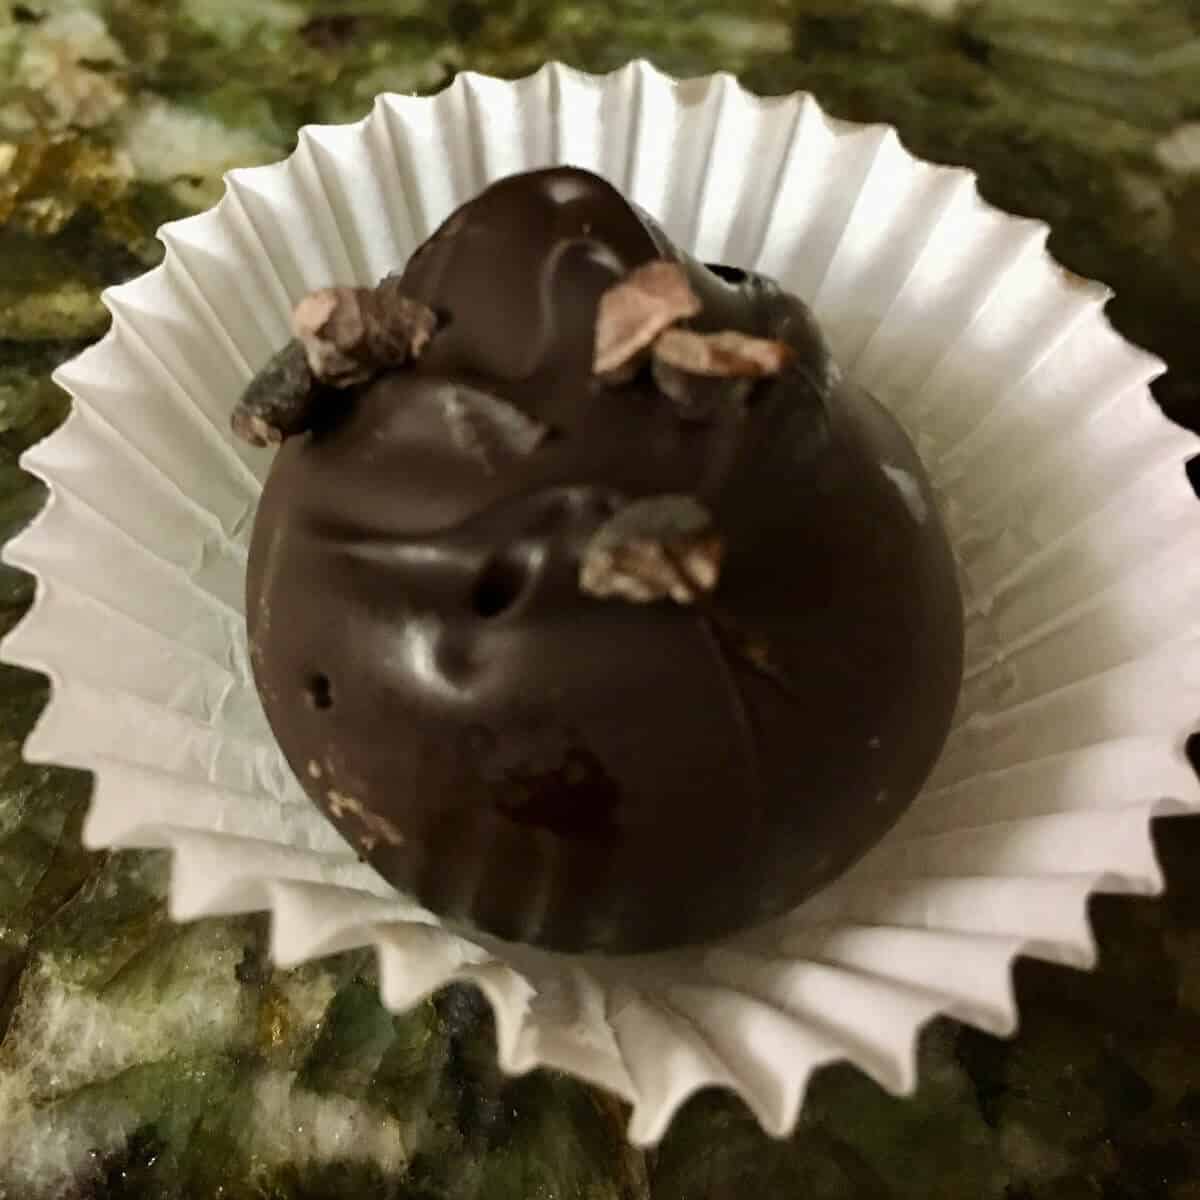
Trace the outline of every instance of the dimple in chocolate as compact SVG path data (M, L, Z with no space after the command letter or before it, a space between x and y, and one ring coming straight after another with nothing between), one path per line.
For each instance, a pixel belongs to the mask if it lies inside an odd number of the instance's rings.
M840 377L806 306L763 277L693 262L603 180L580 170L559 168L503 179L462 207L378 290L331 289L297 310L297 338L252 385L234 417L244 435L281 444L261 499L250 554L246 606L252 661L267 717L295 774L352 845L387 879L454 924L563 951L640 952L702 942L784 913L857 860L912 802L942 746L960 688L963 619L954 563L924 472L909 441L882 407Z

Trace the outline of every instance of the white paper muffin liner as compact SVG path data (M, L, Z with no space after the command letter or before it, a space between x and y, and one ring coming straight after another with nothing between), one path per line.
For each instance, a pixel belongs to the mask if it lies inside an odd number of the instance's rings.
M366 944L378 948L384 1002L400 1011L451 979L477 983L495 1008L500 1062L511 1073L549 1064L609 1088L632 1102L631 1139L653 1143L691 1092L712 1083L735 1089L773 1135L792 1129L813 1069L846 1058L895 1092L914 1086L914 1036L937 1013L1005 1033L1017 1022L1009 970L1018 953L1086 967L1095 957L1085 907L1093 891L1159 891L1149 819L1200 803L1183 744L1200 716L1200 509L1183 471L1194 440L1161 417L1146 388L1163 364L1120 339L1102 315L1107 290L1063 271L1045 253L1046 226L1005 215L979 200L971 173L915 161L890 128L833 122L808 95L758 100L725 75L679 82L637 63L600 78L553 65L513 84L466 73L434 99L383 96L357 125L306 128L286 162L229 173L226 197L209 212L162 228L167 257L159 268L106 294L112 332L55 375L76 401L67 423L23 460L52 490L46 509L5 555L39 578L34 608L2 648L5 659L49 675L54 698L25 748L28 759L87 768L97 779L85 837L95 847L168 847L175 852L170 901L176 919L270 910L275 959L284 965ZM274 743L255 696L245 645L242 592L248 535L269 456L230 437L229 410L253 372L289 337L288 312L305 291L333 283L375 284L454 208L499 175L565 161L603 173L697 256L769 272L812 304L846 372L887 402L914 435L946 505L968 593L968 670L957 721L934 777L902 822L851 872L789 917L714 948L625 960L570 958L451 933L365 867L302 794Z

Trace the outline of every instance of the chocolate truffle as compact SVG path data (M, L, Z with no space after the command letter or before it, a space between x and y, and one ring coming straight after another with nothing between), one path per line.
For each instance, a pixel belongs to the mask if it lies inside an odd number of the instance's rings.
M267 717L297 778L366 862L450 923L566 952L642 952L709 940L783 913L844 870L887 830L919 790L945 739L962 675L962 613L954 562L925 473L907 437L880 404L841 377L806 305L761 275L692 261L605 181L579 169L558 168L502 179L452 215L396 274L371 291L335 288L306 299L295 314L298 337L254 382L234 418L241 433L280 443L257 514L248 567L247 616L252 662Z

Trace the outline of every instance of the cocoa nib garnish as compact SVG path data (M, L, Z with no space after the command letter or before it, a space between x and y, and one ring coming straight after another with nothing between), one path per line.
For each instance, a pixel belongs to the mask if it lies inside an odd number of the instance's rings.
M733 330L705 334L683 329L667 329L656 339L653 350L655 363L690 374L705 376L755 379L781 373L796 355L793 349L783 342L755 337Z
M231 424L235 435L258 447L273 446L311 427L316 405L329 388L345 388L418 357L436 330L437 319L432 310L400 293L398 277L390 276L374 289L339 287L321 289L304 297L293 310L292 323L297 337L271 358L251 381L232 414Z
M640 604L668 598L680 604L690 604L717 586L723 550L722 540L715 530L708 510L691 496L668 494L634 501L619 511L596 531L585 548L580 569L580 588L586 593L602 598L615 596Z
M720 407L745 401L756 380L783 372L795 359L795 350L785 342L752 336L732 329L708 334L678 327L678 322L696 315L702 306L690 287L685 268L674 262L658 259L635 270L602 294L596 320L594 373L609 385L628 382L648 357L658 389L674 402L680 419L690 422L707 422Z
M400 294L395 280L388 278L376 289L337 287L321 289L304 297L293 310L293 330L304 348L314 377L335 387L345 387L363 381L385 369L396 367L419 355L429 341L436 326L436 316L429 308Z
M269 360L248 385L232 415L232 428L236 435L253 445L260 447L279 445L284 439L308 428L317 384L309 367L303 347L293 340Z
M700 302L691 289L686 272L680 264L663 260L655 260L635 269L603 293L597 311L593 372L601 376L608 376L635 362L639 354L652 344L657 337L677 321L693 316L700 311Z

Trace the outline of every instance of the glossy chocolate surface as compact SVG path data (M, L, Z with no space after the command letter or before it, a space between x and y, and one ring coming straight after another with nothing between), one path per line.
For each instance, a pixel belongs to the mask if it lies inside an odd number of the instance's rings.
M380 874L447 919L559 950L633 952L705 940L786 911L846 867L890 826L918 791L944 740L960 683L963 620L953 561L920 464L908 440L876 401L839 381L807 308L766 280L688 262L607 184L579 170L559 169L502 180L450 218L407 264L402 291L435 309L443 323L419 361L336 398L315 431L287 440L275 459L256 520L246 597L252 657L267 716L298 779ZM704 309L688 326L780 339L798 351L794 365L738 400L683 410L643 370L624 385L602 384L591 372L599 295L633 268L661 255L681 259ZM580 557L589 538L624 502L661 493L691 494L711 511L726 554L711 606L590 597L579 588ZM549 430L533 449L508 433L512 408Z

